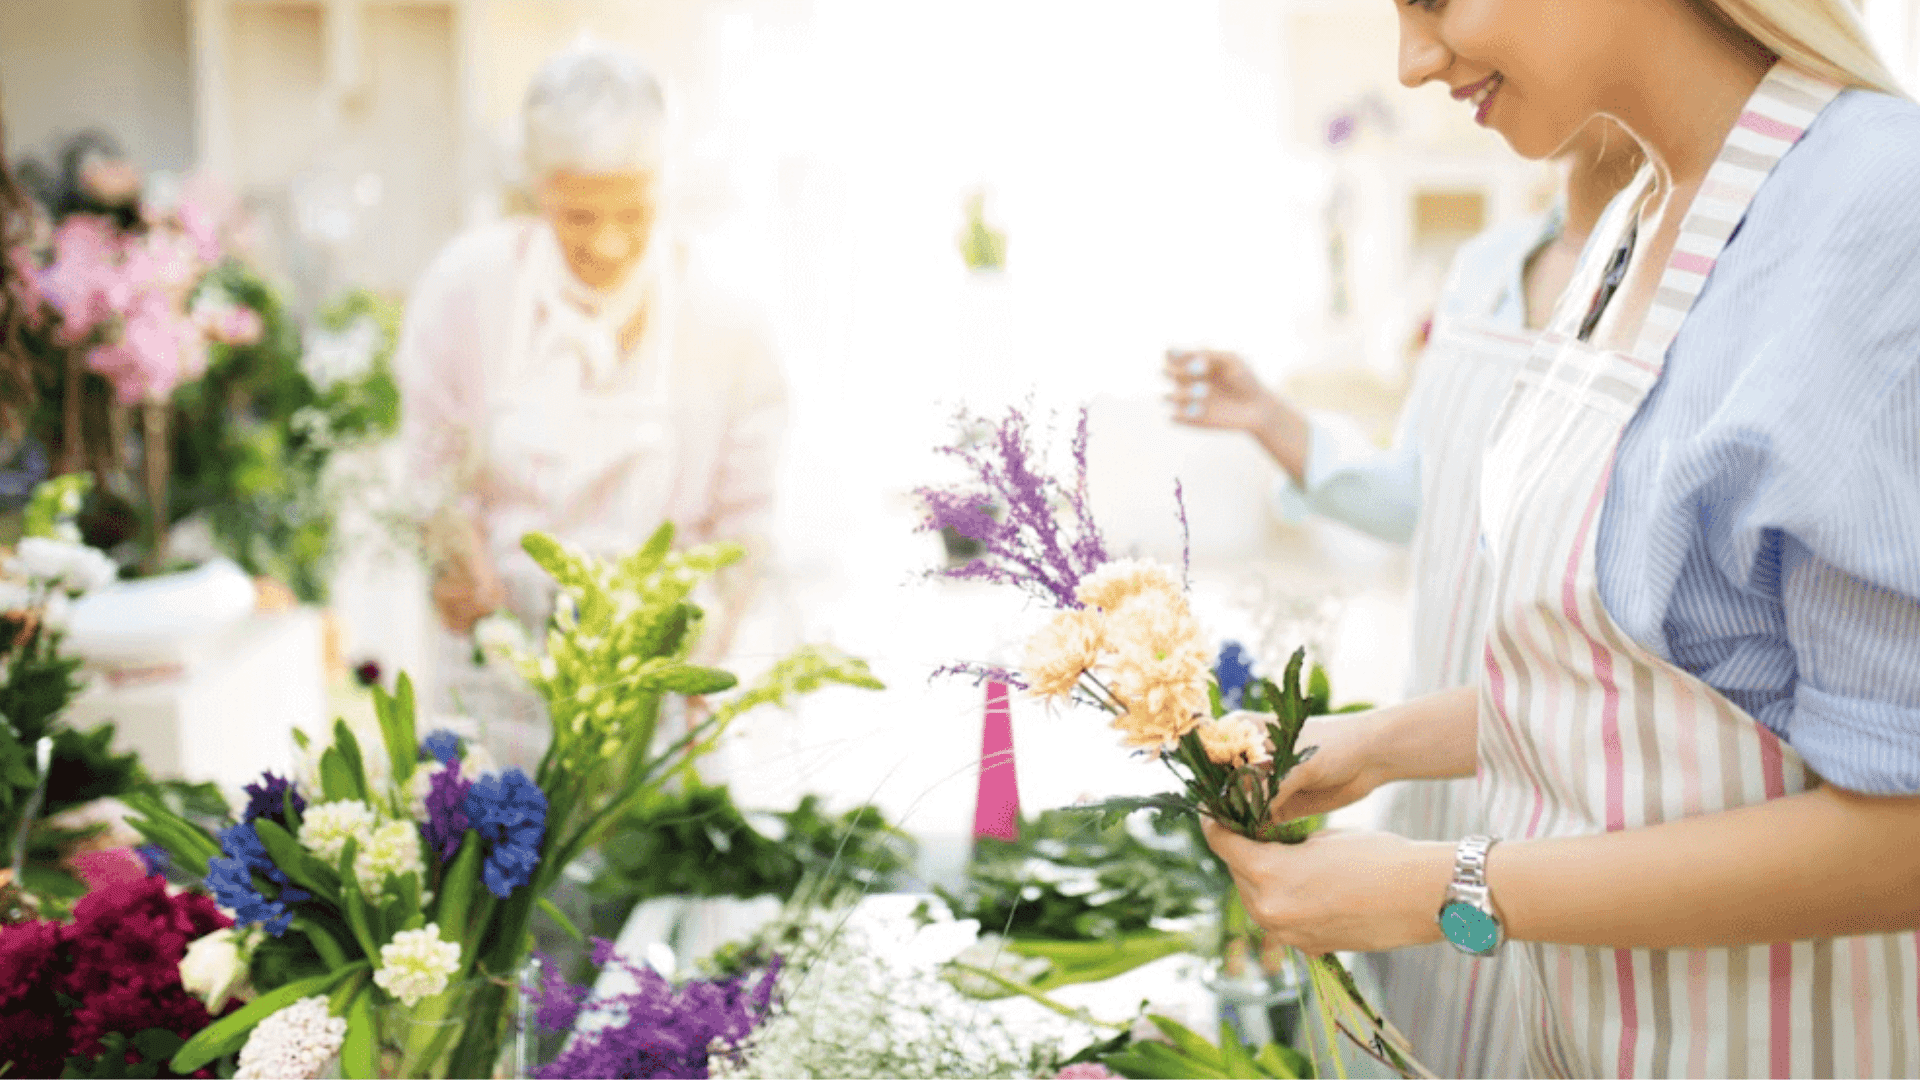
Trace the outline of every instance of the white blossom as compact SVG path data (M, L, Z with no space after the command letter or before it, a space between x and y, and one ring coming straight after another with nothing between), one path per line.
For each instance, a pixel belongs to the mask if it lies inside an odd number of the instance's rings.
M209 1013L217 1017L229 999L245 1000L253 993L249 981L249 935L234 928L223 928L191 942L178 966L183 988L204 1002Z
M421 854L419 829L411 820L387 822L375 828L363 839L355 860L354 871L361 890L370 899L381 898L386 879L412 873L424 883L425 869Z
M461 949L460 943L442 940L437 924L430 923L423 929L397 932L391 941L381 948L380 967L373 977L376 984L408 1006L446 990L451 976L460 969Z
M356 800L342 800L313 805L303 812L299 838L301 844L331 866L338 862L349 839L356 840L364 847L372 835L376 821L373 810L364 802Z
M1060 1018L1034 1023L1011 1024L992 1004L968 997L943 977L945 963L974 945L979 927L974 921L937 921L923 927L905 914L889 916L867 907L850 913L816 912L797 929L801 942L785 951L791 962L781 973L773 1012L740 1047L716 1050L709 1068L713 1077L1009 1077L1049 1075L1052 1063L1093 1039L1091 1028Z
M81 543L46 537L27 537L20 540L10 570L34 582L82 595L103 587L117 579L120 568L105 553Z
M268 1016L255 1026L239 1055L236 1080L310 1080L319 1076L344 1043L347 1025L344 1019L330 1015L326 996L315 996L302 999Z

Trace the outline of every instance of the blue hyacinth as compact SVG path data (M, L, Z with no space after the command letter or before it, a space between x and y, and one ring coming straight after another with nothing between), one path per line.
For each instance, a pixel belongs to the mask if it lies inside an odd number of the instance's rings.
M283 935L294 916L290 906L310 898L309 894L290 885L285 875L272 863L251 822L243 822L222 830L219 835L222 856L210 859L206 883L220 905L232 911L237 925L262 925L274 938ZM268 899L256 886L252 878L256 872L278 886L278 899Z
M466 794L465 812L471 826L488 846L481 873L488 889L498 898L506 898L514 889L528 884L538 864L548 806L546 796L522 770L516 768L482 776Z
M1215 675L1220 688L1222 703L1229 711L1240 708L1246 688L1253 676L1253 656L1237 641L1227 641L1223 645L1217 661Z
M430 756L443 765L451 765L462 757L462 747L460 738L450 730L438 729L426 736L421 743L420 760L425 760Z

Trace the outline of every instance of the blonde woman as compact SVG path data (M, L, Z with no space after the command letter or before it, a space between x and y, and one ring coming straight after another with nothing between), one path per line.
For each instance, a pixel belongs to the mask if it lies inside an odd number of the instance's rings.
M1650 163L1602 217L1581 270L1493 423L1483 464L1481 523L1493 580L1480 683L1344 721L1316 721L1304 739L1323 748L1282 787L1280 811L1289 817L1346 805L1388 780L1479 775L1487 832L1453 843L1334 832L1289 849L1209 830L1261 926L1308 952L1391 949L1446 940L1465 953L1514 956L1522 973L1517 1024L1535 1074L1557 1076L1920 1076L1920 580L1920 109L1900 93L1842 0L1417 0L1401 6L1400 76L1410 87L1436 80L1525 156L1548 156L1597 114L1631 130Z

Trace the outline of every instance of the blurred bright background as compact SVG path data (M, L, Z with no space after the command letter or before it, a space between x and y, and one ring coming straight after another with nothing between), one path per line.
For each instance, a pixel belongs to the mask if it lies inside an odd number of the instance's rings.
M1076 408L1093 408L1093 498L1114 549L1179 559L1172 482L1185 484L1198 603L1215 634L1244 640L1269 663L1307 641L1328 661L1337 701L1394 699L1405 665L1404 558L1337 524L1285 525L1271 507L1276 470L1247 439L1175 429L1160 398L1160 358L1169 346L1238 349L1304 405L1345 412L1384 439L1410 372L1413 344L1453 248L1479 230L1545 207L1552 178L1513 156L1437 86L1408 92L1395 81L1395 13L1388 0L7 0L0 4L0 86L10 158L49 158L75 132L102 129L148 172L209 172L238 192L256 221L254 258L303 306L359 285L402 300L436 250L460 228L522 207L514 123L527 80L544 57L586 34L639 51L664 79L674 120L673 218L692 255L764 309L792 390L774 578L734 661L744 674L801 641L830 642L869 660L890 691L823 693L793 713L753 716L717 764L745 803L788 807L806 790L846 805L871 799L926 837L964 837L972 823L983 692L965 681L928 682L931 670L954 659L1005 660L1036 616L1015 595L921 581L943 558L939 536L917 533L913 486L953 479L935 454L960 403L991 415L1018 401L1055 418L1060 462ZM352 529L332 601L344 661L420 670L428 618L419 574L367 528ZM1030 811L1087 793L1156 789L1165 773L1124 756L1094 715L1056 715L1016 703L1014 726L1021 800ZM1920 83L1920 2L1868 0L1867 17L1899 72ZM958 244L974 193L1007 242L1004 270L969 271Z

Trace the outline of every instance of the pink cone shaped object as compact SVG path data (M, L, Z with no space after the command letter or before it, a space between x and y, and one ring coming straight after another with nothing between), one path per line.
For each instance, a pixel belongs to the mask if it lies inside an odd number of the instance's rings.
M1017 839L1019 800L1011 729L1008 684L990 680L987 684L986 704L974 831L974 837L990 836L1010 842Z

